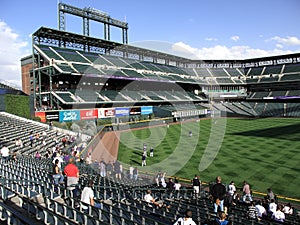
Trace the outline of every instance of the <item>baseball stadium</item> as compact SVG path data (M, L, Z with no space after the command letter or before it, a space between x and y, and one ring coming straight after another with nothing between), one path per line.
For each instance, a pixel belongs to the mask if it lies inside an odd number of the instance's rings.
M80 224L150 225L187 224L207 225L212 224L256 224L260 225L275 224L300 224L300 176L300 53L235 60L192 59L148 48L143 48L128 44L128 23L111 17L106 13L91 7L80 8L60 2L58 6L58 28L41 27L32 32L32 53L21 59L22 81L22 91L5 82L0 81L0 145L1 151L0 224L49 224L53 225ZM83 34L67 31L66 18L69 14L82 20ZM90 22L103 24L104 38L97 38L90 35ZM121 42L111 41L111 29L121 30ZM262 215L258 215L257 205L262 205L266 210ZM218 197L217 186L226 191ZM250 213L252 204L255 208L254 218ZM284 215L284 219L277 219L278 211ZM227 223L221 223L221 215L225 215ZM277 211L270 208L273 203L277 206ZM85 202L86 190L91 193Z

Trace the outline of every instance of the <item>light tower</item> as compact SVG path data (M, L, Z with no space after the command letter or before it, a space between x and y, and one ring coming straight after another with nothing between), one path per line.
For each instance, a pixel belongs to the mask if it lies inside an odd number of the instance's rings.
M59 3L58 6L58 29L62 31L66 31L66 15L64 14L69 14L80 17L83 19L83 35L88 36L89 36L90 32L89 20L90 21L91 20L104 24L104 35L103 39L108 40L110 40L110 28L111 26L116 27L122 29L122 40L123 44L128 44L128 23L115 19L111 18L108 14L97 9L92 8L90 7L86 7L82 9L63 3Z

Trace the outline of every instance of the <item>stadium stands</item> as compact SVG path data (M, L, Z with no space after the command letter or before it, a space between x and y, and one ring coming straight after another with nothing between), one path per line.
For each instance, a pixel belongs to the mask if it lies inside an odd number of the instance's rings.
M152 176L141 176L137 181L131 180L125 176L121 180L117 180L113 177L101 177L98 168L95 164L88 165L81 162L77 163L81 175L79 180L78 189L81 190L91 178L94 182L95 201L103 204L98 208L88 205L88 210L84 211L81 206L83 203L62 185L56 186L53 184L51 172L52 159L43 157L40 161L29 155L19 154L16 160L10 160L5 163L0 163L0 173L2 181L0 185L0 196L2 200L5 200L5 204L0 201L0 219L8 223L29 224L109 224L124 225L131 224L135 225L140 224L166 225L171 224L187 209L191 210L193 214L193 220L198 224L208 224L216 217L213 213L213 205L211 201L208 197L208 190L206 186L202 186L201 197L197 199L194 198L193 190L189 185L185 186L178 192L173 191L151 184ZM257 224L266 225L271 223L275 225L280 224L273 221L268 216L261 221L249 221L246 219L247 211L247 207L244 203L233 206L228 209L228 219L233 224ZM14 130L10 130L9 133L20 133L24 131L23 124L30 125L36 130L42 126L37 123L31 123L28 121L22 120L10 115L2 113L0 119L1 126L14 125ZM163 200L165 204L170 206L169 210L146 204L143 199L147 189L151 189L154 197ZM246 103L241 106L228 104L224 102L223 107L235 110L239 106L239 110L250 109L250 105ZM286 224L295 224L299 222L299 216L295 215L286 215ZM185 105L176 107L186 109ZM269 109L276 107L269 105ZM50 134L54 131L46 131Z

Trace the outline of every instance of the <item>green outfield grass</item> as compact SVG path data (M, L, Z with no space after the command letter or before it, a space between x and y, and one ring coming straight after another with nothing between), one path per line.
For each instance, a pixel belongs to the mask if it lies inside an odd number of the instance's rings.
M216 123L223 122L226 126L225 135L221 147L212 163L203 171L199 171L199 163L208 144L209 137L212 130L212 126L216 126L214 121L210 120L202 120L199 122L189 122L182 124L178 124L170 125L168 129L166 126L150 128L121 133L120 144L118 158L121 162L138 166L141 164L142 147L145 142L149 149L152 144L154 147L154 158L147 158L147 170L164 170L164 166L154 167L160 162L167 159L180 169L176 174L167 174L189 179L193 178L194 174L199 174L202 181L212 181L218 175L222 176L224 182L228 183L233 179L237 186L242 186L243 180L247 180L251 185L253 189L262 192L266 192L266 189L270 187L278 194L300 199L300 181L299 177L300 173L300 119L288 118L244 119L221 118ZM180 163L184 157L184 153L193 148L195 150L192 155L184 165ZM216 143L223 135L215 133L214 138ZM193 131L193 137L188 137L188 130ZM215 151L217 147L212 145L212 151ZM181 152L174 152L176 148ZM196 141L196 147L192 144Z

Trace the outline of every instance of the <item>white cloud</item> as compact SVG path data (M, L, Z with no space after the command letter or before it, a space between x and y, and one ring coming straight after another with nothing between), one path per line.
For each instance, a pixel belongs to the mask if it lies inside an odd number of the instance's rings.
M192 59L204 60L207 59L245 59L263 57L278 55L289 54L294 53L294 51L288 50L284 50L277 48L271 50L267 50L255 48L251 48L250 46L235 46L229 47L221 45L217 45L212 47L206 48L195 48L188 45L182 42L178 42L173 44L171 50L173 54L175 54Z
M1 48L0 55L0 76L1 80L4 80L17 86L21 87L21 72L20 59L26 55L30 54L29 50L24 48L28 46L28 42L21 40L18 34L14 31L4 22L0 20L0 50Z
M235 41L235 42L239 40L240 38L240 37L236 35L229 38L234 41Z
M300 39L298 37L292 36L288 36L284 38L285 37L274 36L276 37L273 37L269 40L275 41L281 44L291 46L296 46L300 45Z
M278 48L282 49L283 47L283 45L281 44L277 44L275 45L277 49Z
M218 39L217 38L209 37L204 39L207 41L218 41Z

